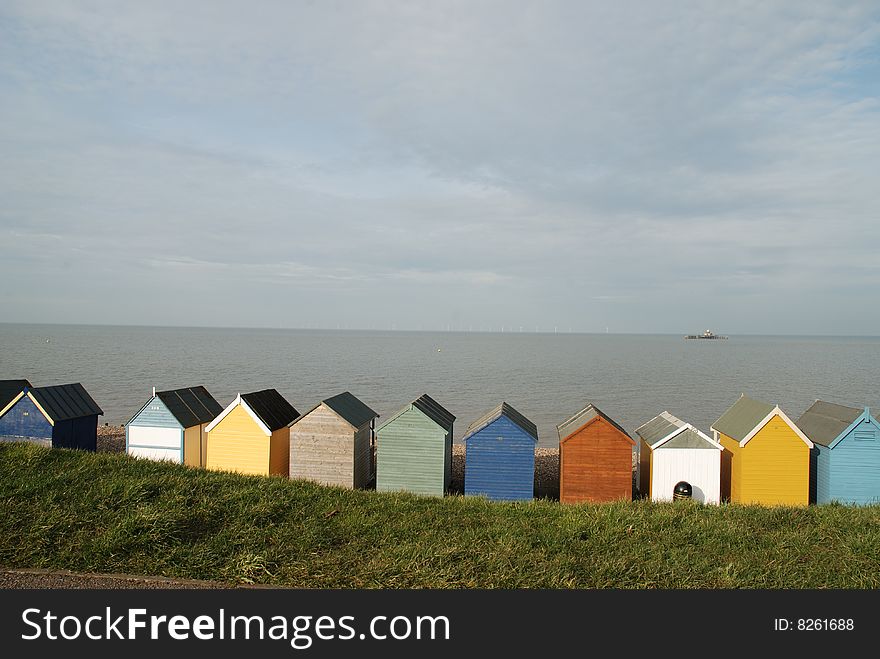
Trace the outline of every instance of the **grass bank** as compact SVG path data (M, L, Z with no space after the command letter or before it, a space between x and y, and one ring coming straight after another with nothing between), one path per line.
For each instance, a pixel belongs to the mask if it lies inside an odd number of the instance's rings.
M804 509L637 503L567 506L548 501L508 505L459 496L442 499L348 491L276 478L245 477L132 459L126 456L55 450L20 444L1 444L0 449L0 566L128 573L233 582L254 582L296 587L589 588L880 588L880 506L861 508L831 505Z

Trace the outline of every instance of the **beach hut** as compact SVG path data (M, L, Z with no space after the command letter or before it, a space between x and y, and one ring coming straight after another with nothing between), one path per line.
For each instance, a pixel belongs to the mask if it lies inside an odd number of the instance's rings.
M97 417L104 413L80 383L32 388L26 385L5 404L0 417L0 440L17 441L27 441L57 448L72 448L95 451L97 438Z
M499 406L490 411L469 426L463 440L465 444L465 495L482 495L492 500L529 500L534 496L535 449L538 439L537 426L503 401Z
M379 415L351 393L345 392L326 399L298 418L290 427L290 447L289 470L290 478L308 479L323 484L352 488L364 488L373 478L372 457L375 421Z
M129 455L157 460L166 460L198 467L205 467L206 441L206 426L224 410L203 386L155 392L155 387L151 397L126 425L126 451Z
M721 456L724 451L721 445L689 423L684 421L665 411L635 430L640 439L639 454L638 486L641 494L653 501L672 501L676 485L682 481L691 485L692 499L704 504L718 504L721 499Z
M622 427L592 404L589 405L558 426L560 471L559 475L560 501L564 503L575 503L585 501L598 502L632 498L632 459L635 442Z
M443 496L451 483L452 463L452 441L455 416L428 395L424 394L394 414L377 429L376 448L376 490L381 491L407 491L426 495Z
M743 394L712 426L715 438L725 449L722 465L722 498L735 503L753 503L769 505L807 505L809 501L810 455L813 444L778 406L751 399Z
M880 424L871 414L869 408L855 408L818 400L797 420L796 425L814 444L811 466L815 502L820 504L834 501L853 504L871 504L880 502Z
M289 426L299 415L290 403L273 388L239 395L206 427L206 469L232 471L248 474L289 476Z

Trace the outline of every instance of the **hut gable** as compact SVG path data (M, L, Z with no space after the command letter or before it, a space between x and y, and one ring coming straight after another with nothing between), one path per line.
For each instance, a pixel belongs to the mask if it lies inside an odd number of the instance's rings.
M812 442L791 420L778 406L765 403L750 398L742 393L740 399L725 412L713 425L711 429L737 441L742 448L751 440L773 419L777 417L791 429L808 447L812 448Z
M207 427L205 431L210 432L240 405L254 421L265 435L269 436L275 431L286 427L300 416L295 408L274 389L267 389L239 395L220 414L215 417Z
M524 432L530 435L537 443L538 437L537 426L521 414L515 408L503 401L499 406L488 412L468 426L464 439L465 440L496 421L503 416L507 418Z
M560 442L563 442L589 424L593 422L596 418L600 418L611 425L625 437L634 445L636 443L629 434L618 424L612 419L592 404L588 404L586 407L556 427Z
M796 424L813 443L832 448L846 436L851 426L862 418L867 410L816 400L813 405L801 415Z
M0 380L0 418L4 415L9 408L25 394L25 390L31 388L30 381L23 379L17 380Z

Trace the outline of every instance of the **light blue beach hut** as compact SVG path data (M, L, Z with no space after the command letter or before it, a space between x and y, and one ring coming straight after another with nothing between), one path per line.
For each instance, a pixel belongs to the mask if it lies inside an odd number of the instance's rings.
M811 455L811 488L814 492L813 500L820 504L835 501L854 504L870 504L880 502L880 423L871 415L868 407L856 408L818 400L797 420L796 424L814 445Z

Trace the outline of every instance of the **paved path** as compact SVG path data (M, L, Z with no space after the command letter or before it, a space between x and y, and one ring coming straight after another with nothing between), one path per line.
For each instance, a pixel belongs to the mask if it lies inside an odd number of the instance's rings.
M161 577L154 577L120 574L85 574L66 571L55 571L31 569L16 569L0 568L0 589L219 589L236 587L232 585L218 582L187 580L178 580Z

